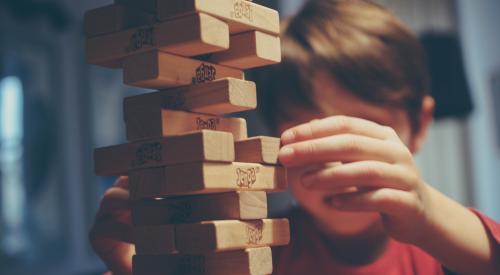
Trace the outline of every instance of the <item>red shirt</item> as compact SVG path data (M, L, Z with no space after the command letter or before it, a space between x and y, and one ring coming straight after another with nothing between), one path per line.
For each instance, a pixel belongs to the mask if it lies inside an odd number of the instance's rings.
M454 274L452 273L446 273L439 262L427 253L415 246L391 240L388 241L386 248L382 255L378 259L371 263L358 266L344 264L335 260L324 238L317 228L308 216L300 210L289 217L291 224L291 244L274 250L275 275L321 275L325 274L332 275L423 275L435 275ZM500 225L477 211L471 210L477 214L496 242L500 246Z

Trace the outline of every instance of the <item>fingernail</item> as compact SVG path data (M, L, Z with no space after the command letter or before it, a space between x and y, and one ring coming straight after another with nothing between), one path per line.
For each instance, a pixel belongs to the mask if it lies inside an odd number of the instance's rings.
M288 144L292 142L293 142L294 138L294 135L292 131L288 130L286 131L282 134L281 139L283 144Z
M279 158L281 162L287 162L291 159L292 159L295 153L293 148L289 147L284 147L280 150L279 154Z

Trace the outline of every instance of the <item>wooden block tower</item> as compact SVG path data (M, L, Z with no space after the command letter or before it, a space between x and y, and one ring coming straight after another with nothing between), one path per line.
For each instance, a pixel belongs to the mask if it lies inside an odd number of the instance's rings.
M287 187L286 170L276 162L281 141L277 138L260 136L248 138L245 120L224 115L256 108L256 83L244 80L243 70L280 62L279 16L276 11L246 0L115 0L114 4L88 11L85 16L87 59L89 63L110 68L123 69L124 84L158 91L123 99L124 115L128 143L95 149L95 173L102 176L128 175L131 199L133 203L132 218L135 229L136 254L133 259L133 271L135 275L203 274L208 275L263 275L272 273L272 246L286 245L290 239L288 219L268 219L266 192L284 191Z

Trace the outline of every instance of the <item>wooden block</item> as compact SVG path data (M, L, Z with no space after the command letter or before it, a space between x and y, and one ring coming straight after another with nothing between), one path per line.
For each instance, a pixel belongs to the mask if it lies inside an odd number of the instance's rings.
M181 87L124 98L124 114L132 113L145 110L174 109L201 113L218 115L244 111L255 109L257 105L257 99L255 83L247 81L231 78L224 79L193 85L189 85Z
M226 251L243 250L241 249L271 246L279 246L288 245L290 238L289 223L287 219L265 219L261 220L245 221L234 220L210 221L188 224L149 226L136 227L136 253L152 255L159 254L168 254L177 253L195 255L199 254L218 253Z
M113 4L87 11L84 16L84 24L86 36L90 37L122 31L129 28L138 27L144 25L153 24L156 22L156 18L152 15L147 13L129 8L121 5Z
M266 191L270 192L283 191L287 189L286 171L283 167L267 166L259 164L243 163L223 163L202 162L188 164L130 171L129 175L130 193L132 199L153 198L180 195L200 194L215 193L237 191Z
M93 64L113 68L118 68L122 66L123 59L129 56L157 49L179 55L186 56L192 56L224 50L229 48L229 35L227 23L205 14L196 14L189 16L123 31L95 37L87 39L86 46L87 62Z
M114 0L114 3L120 4L131 8L140 10L145 11L149 13L156 14L157 10L157 0Z
M157 89L207 82L228 77L243 79L245 74L240 70L189 58L158 51L151 51L130 56L124 59L123 66L123 76L125 84L144 88Z
M144 109L136 112L126 112L125 117L127 137L128 141L135 141L143 139L149 139L181 134L205 129L228 132L232 134L235 140L247 139L247 125L245 120L241 118L234 118L209 115L164 109Z
M133 258L133 275L178 275L182 274L197 275L252 275L271 274L273 269L272 260L272 253L270 247L264 247L260 248L250 248L239 251L234 251L203 255L135 255Z
M235 144L236 162L246 162L268 164L278 164L278 155L280 147L280 139L273 137L258 136L242 140L236 141Z
M277 35L280 33L279 16L278 11L248 1L236 0L186 0L180 1L158 0L158 19L164 20L198 12L207 13L228 22L231 33L238 33L253 30L257 30Z
M263 219L265 220L245 221L232 220L216 221L209 221L191 224L186 224L176 225L175 230L175 244L179 252L186 254L191 254L210 253L242 249L255 247L274 246L282 246L288 244L290 239L289 224L287 219Z
M171 254L178 253L175 243L175 225L158 225L156 226L138 226L133 228L134 236L135 249L137 254L150 254L154 255L161 254Z
M231 67L242 69L248 69L279 63L281 60L281 50L280 39L278 36L256 31L251 31L232 35L230 39L230 47L228 50L212 54L209 60L212 62Z
M155 200L138 201L132 205L132 221L134 225L156 225L167 224L190 223L211 220L248 220L263 219L267 217L267 197L266 193L257 191L253 192L241 191L243 192L232 192L216 194L200 195L177 197Z
M126 175L130 170L135 169L145 168L201 161L209 161L230 162L234 160L234 143L233 137L230 133L208 130L203 130L197 132L145 141L106 147L96 149L94 153L95 171L97 175L102 176Z

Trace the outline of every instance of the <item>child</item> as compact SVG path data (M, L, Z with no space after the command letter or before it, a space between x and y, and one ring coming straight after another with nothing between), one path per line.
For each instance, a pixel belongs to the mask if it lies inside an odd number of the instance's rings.
M290 188L300 207L290 213L292 240L290 245L274 250L275 274L416 274L420 275L451 274L500 274L500 225L474 210L467 209L434 189L421 178L412 157L422 144L431 121L434 103L428 92L427 74L421 47L414 36L401 22L385 9L371 2L362 0L311 0L287 26L283 36L283 62L265 73L267 80L259 83L261 108L270 125L280 132L283 146L279 154L280 162L289 169ZM126 178L120 178L115 185L106 192L90 236L93 247L114 274L131 274L130 256L133 252L133 246L115 239L130 241L130 213Z

